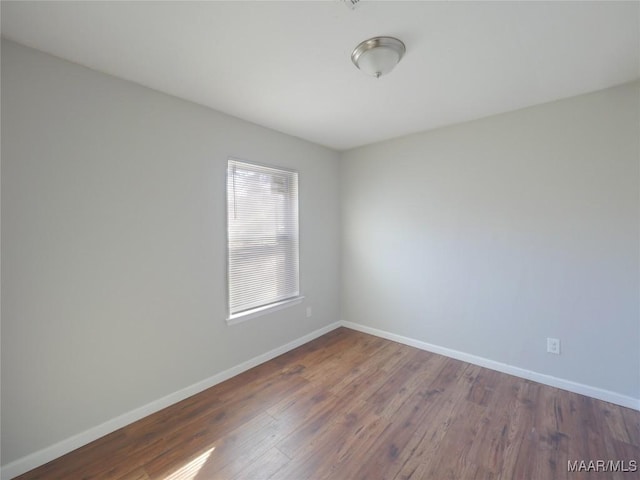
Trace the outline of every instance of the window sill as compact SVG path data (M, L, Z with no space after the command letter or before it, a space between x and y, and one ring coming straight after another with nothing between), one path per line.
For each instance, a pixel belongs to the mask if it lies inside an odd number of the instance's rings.
M304 300L305 296L299 296L297 297L279 302L262 307L257 308L233 315L229 316L226 320L227 325L233 325L258 317L299 304Z

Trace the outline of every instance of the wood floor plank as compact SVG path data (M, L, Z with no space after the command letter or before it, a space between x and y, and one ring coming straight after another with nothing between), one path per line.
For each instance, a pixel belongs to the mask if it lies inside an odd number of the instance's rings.
M340 414L340 399L336 397L329 397L329 401L319 404L313 415L298 420L299 427L286 438L278 444L278 448L290 458L294 458L298 452L302 451L307 448L309 443L315 441L331 428L332 424Z
M353 433L344 447L333 462L326 462L319 471L319 475L315 477L319 480L333 480L337 478L356 478L357 472L361 469L363 458L368 458L368 454L375 443L391 425L391 422L385 418L373 415L371 420Z
M378 474L385 478L394 478L413 454L428 433L424 425L430 422L429 414L448 402L451 406L455 405L457 399L463 395L461 389L455 401L440 394L455 382L465 383L464 370L470 365L452 362L452 366L446 365L432 383L426 386L424 390L413 395L390 417L392 424L380 437L371 449L372 461L363 465L355 478L374 478ZM448 417L445 421L445 431L450 426L450 420Z
M502 382L498 383L493 391L494 399L502 398L501 403L494 400L487 402L484 414L480 421L480 426L470 449L469 455L478 464L494 474L498 478L499 474L507 468L504 463L505 459L510 458L519 445L517 441L519 424L519 419L517 406L519 388L517 380L513 377L505 376ZM466 398L470 401L476 401L477 397L471 395ZM472 388L476 388L475 382Z
M352 365L351 369L334 383L329 390L346 399L356 396L362 399L372 394L376 390L387 380L388 376L382 369L383 365L389 368L398 368L398 351L404 347L393 342L387 342L376 354L371 356L360 364Z
M135 470L126 474L118 479L119 480L150 480L150 478L146 471L143 469L139 468Z
M622 442L625 442L633 445L634 441L631 431L633 428L625 423L625 419L622 411L618 408L612 408L612 405L604 402L598 406L599 407L607 428L611 432L612 437ZM640 431L640 425L636 425L635 429Z
M17 478L21 480L47 479L178 480L440 480L629 480L637 477L637 472L568 472L570 461L611 460L629 468L634 460L640 465L640 412L532 382L344 328L340 328L298 348L106 436Z
M638 412L631 409L618 407L614 405L606 404L614 409L618 410L623 418L624 428L629 438L629 443L640 448L640 416Z
M211 437L202 441L193 442L191 437L183 438L184 443L174 443L174 447L156 451L157 455L147 460L145 467L152 478L161 478L171 472L178 470L185 464L193 461L207 452L207 463L215 465L215 469L222 469L228 464L234 461L238 452L257 448L269 438L280 433L278 422L265 412L243 423L237 428L225 434L212 433Z
M234 480L267 480L271 478L283 469L291 460L277 448L273 448L257 459L247 467L239 471L238 474L231 478Z
M345 461L350 454L364 429L373 423L377 417L363 411L359 413L352 412L340 415L336 418L329 421L312 437L303 442L293 455L288 455L293 459L285 468L274 475L273 479L314 479L321 478L333 470L333 466Z
M506 465L501 474L500 478L506 480L510 478L545 478L541 463L542 459L538 456L538 449L539 433L536 424L536 418L535 409L540 385L530 381L524 380L518 394L517 401L518 399L517 408L518 414L517 436L513 439L517 446L513 452L511 460L513 465Z

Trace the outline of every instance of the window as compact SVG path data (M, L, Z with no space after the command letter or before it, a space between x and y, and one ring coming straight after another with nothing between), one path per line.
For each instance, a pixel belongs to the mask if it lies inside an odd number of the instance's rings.
M229 320L281 305L299 297L298 189L298 173L234 160L229 160L227 174Z

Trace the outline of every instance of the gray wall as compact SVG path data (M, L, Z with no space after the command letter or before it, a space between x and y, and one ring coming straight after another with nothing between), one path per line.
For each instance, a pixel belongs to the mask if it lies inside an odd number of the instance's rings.
M343 319L374 328L640 399L639 224L639 101L640 87L637 83L345 152L342 165L343 255ZM562 356L546 354L546 337L561 338Z
M2 55L2 464L8 463L197 382L339 320L339 220L338 153L58 59L3 40ZM301 282L305 303L231 327L226 326L225 273L225 175L228 156L297 169L300 173ZM313 318L305 319L305 306L313 306Z

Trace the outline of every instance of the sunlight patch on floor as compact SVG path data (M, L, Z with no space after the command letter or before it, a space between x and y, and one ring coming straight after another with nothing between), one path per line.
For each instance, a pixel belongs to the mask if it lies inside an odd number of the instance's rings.
M202 454L197 457L193 460L171 474L164 478L164 480L193 480L197 475L199 471L215 448L213 447Z

